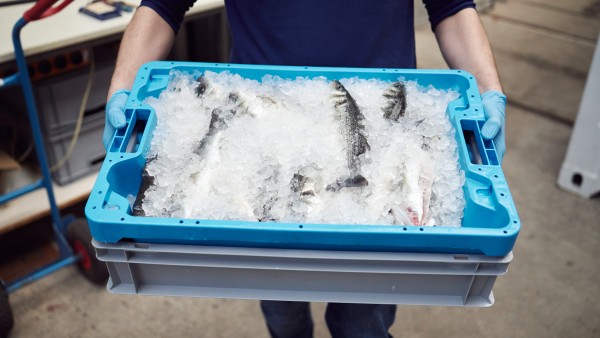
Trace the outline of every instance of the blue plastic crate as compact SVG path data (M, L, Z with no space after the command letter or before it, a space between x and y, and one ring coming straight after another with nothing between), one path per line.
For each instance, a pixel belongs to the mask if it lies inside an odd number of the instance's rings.
M300 67L172 62L152 62L143 66L138 73L126 109L127 127L116 132L86 207L86 214L92 235L98 242L113 243L129 240L150 243L191 244L231 246L345 250L483 254L489 256L504 256L512 250L520 228L520 222L492 142L484 141L479 134L484 121L483 109L475 78L468 73L458 70L424 70ZM167 218L134 216L127 196L137 196L156 119L153 109L142 102L149 96L157 97L168 86L170 70L199 74L206 70L217 72L226 70L246 78L259 80L267 74L288 78L321 76L330 79L356 77L395 81L400 77L414 81L423 86L431 85L438 89L452 89L460 92L460 97L449 104L447 113L456 131L455 135L459 146L460 165L466 174L466 183L463 188L466 200L462 227L437 227L330 224L310 224ZM130 151L134 130L143 131L139 144Z

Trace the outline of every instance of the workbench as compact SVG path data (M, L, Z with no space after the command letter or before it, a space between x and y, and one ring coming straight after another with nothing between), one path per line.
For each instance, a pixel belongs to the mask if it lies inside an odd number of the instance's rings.
M68 48L89 47L108 42L120 40L125 29L132 17L133 13L122 12L120 17L102 21L80 13L78 9L89 2L82 0L75 0L60 13L41 21L32 23L22 33L23 48L27 57L35 57ZM22 226L49 214L50 209L45 190L37 190L0 207L0 235ZM14 62L14 55L11 34L13 25L33 3L26 3L12 6L0 7L0 65L6 65ZM55 198L60 209L65 208L85 200L89 194L96 179L96 174L92 174L67 185L62 186L54 185ZM203 0L197 2L186 14L186 22L224 9L224 0Z

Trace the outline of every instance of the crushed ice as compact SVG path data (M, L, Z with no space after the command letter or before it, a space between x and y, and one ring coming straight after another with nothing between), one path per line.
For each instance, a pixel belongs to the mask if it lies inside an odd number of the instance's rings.
M336 115L330 83L326 78L300 78L289 80L267 75L260 81L246 79L228 72L216 73L206 71L203 76L207 86L198 94L198 76L173 72L168 88L157 98L147 98L147 103L155 109L158 120L153 136L146 169L154 182L145 192L142 207L145 216L208 219L347 224L392 224L460 226L465 203L462 188L465 178L458 164L458 155L453 128L446 116L447 104L459 96L457 92L422 87L412 81L404 82L406 94L406 113L396 121L384 118L382 110L389 102L383 94L391 82L374 79L347 78L339 80L354 99L364 117L364 124L369 150L360 156L360 170L369 185L329 191L326 187L347 175L346 141L340 134L340 119Z

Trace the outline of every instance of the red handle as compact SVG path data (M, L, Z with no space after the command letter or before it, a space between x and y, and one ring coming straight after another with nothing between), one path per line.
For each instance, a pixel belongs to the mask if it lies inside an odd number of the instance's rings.
M74 0L65 0L56 7L51 7L59 0L38 0L35 5L24 13L23 18L28 22L36 20L45 18L53 15L57 13L63 9Z

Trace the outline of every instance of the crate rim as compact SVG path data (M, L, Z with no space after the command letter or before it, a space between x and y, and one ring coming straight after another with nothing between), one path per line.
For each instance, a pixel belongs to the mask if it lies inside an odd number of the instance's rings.
M509 214L509 222L505 226L493 228L434 226L406 226L335 224L281 223L195 219L150 217L133 216L126 213L109 210L97 211L102 208L103 187L109 187L107 175L111 168L120 163L143 155L144 148L132 153L114 152L109 151L87 204L85 212L93 230L103 224L117 224L121 226L135 226L142 222L149 225L160 223L167 225L172 229L184 232L195 226L201 231L221 229L228 230L247 230L250 223L255 230L276 230L282 232L299 232L319 234L335 229L338 234L351 233L361 226L361 234L377 234L381 235L401 233L409 237L417 235L421 238L445 236L459 233L464 237L500 238L509 243L500 251L494 250L484 253L493 256L506 254L512 247L520 230L521 222L518 216L500 165L478 165L470 163L465 164L468 169L467 174L489 178L483 175L493 176L497 179L491 182L497 202L505 208ZM258 70L265 72L291 71L314 72L316 77L323 72L363 74L396 74L400 77L405 74L421 75L425 74L446 76L451 75L461 77L468 83L467 94L468 106L479 112L476 117L484 116L475 78L469 73L463 70L367 68L294 66L248 65L225 63L210 63L159 61L152 61L141 66L131 93L139 91L157 71L167 72L173 70L200 69L213 71ZM137 110L151 110L149 122L153 115L153 109L136 99L135 95L131 95L127 105L130 115L135 115ZM99 240L106 242L115 242L126 237L112 236L102 230ZM456 108L456 102L452 101L449 106ZM167 236L166 240L175 239Z

